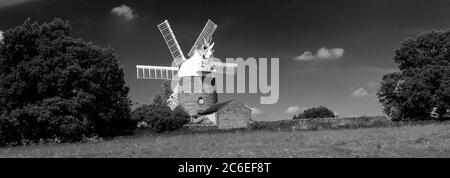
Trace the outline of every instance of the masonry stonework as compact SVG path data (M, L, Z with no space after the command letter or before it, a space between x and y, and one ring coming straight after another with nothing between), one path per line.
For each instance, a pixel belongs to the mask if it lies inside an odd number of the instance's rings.
M241 103L235 100L233 100L217 111L217 124L219 129L243 128L248 127L248 126L251 121L251 110L247 107Z
M178 100L180 104L186 111L190 116L197 116L199 110L205 110L214 104L218 103L218 96L214 89L214 83L204 82L205 78L201 76L192 76L190 77L183 77L180 81L180 90L181 90L178 94ZM200 98L203 101L200 104Z

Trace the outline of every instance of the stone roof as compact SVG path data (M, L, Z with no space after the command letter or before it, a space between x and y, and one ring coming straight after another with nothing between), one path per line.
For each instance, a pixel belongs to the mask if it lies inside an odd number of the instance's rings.
M234 100L230 100L225 102L215 104L211 106L207 109L206 110L202 110L198 111L198 114L201 115L205 115L210 114L216 112L225 106L233 101L235 101L241 104L246 108L249 109L251 109L237 100L236 99L232 99Z

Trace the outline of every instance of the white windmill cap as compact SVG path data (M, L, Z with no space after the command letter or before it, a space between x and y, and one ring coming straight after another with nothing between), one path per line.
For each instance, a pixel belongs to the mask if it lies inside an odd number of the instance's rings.
M179 71L178 72L178 77L198 76L202 76L202 56L197 52L195 52L193 56L185 61L180 67Z

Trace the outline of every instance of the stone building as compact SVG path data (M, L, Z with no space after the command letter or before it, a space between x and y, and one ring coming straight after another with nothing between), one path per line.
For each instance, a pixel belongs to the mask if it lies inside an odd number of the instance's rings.
M179 82L178 95L178 102L185 110L190 116L194 116L198 115L198 111L207 109L212 105L216 104L218 101L218 96L215 90L215 82L205 82L205 80L215 80L204 76L189 76L184 78Z
M226 74L235 75L238 65L237 63L230 63L222 62L213 56L213 52L214 42L212 42L212 36L217 27L210 19L205 26L188 54L188 57L185 57L167 20L157 25L162 35L173 59L172 66L152 66L136 65L138 79L156 79L171 80L172 93L167 101L167 105L173 110L179 106L185 110L192 120L189 125L212 126L222 129L247 127L251 120L251 110L246 106L237 100L233 100L222 103L218 103L218 96L216 90L215 78L216 74L221 75Z
M191 125L202 126L208 126L215 127L219 129L224 129L243 128L248 127L251 121L251 109L237 100L233 99L235 100L230 100L222 103L218 103L211 106L205 110L198 110L198 117L192 120Z
M177 92L178 103L191 117L191 122L186 126L191 127L202 127L223 129L242 128L248 127L251 120L251 109L237 100L232 100L220 103L218 103L218 95L215 89L215 78L203 72L198 73L202 75L195 76L191 75L182 77L178 84Z

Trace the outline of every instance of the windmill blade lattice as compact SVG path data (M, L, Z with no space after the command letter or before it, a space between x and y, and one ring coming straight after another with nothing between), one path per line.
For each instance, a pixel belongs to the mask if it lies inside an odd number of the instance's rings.
M176 87L172 89L174 90L172 91L173 93L169 96L171 97L167 100L168 104L167 102L168 106L172 109L170 110L174 110L179 104L178 97L178 89L179 85L176 85Z
M155 66L154 66L138 65L136 66L137 72L137 79L152 79L171 80L176 80L177 74L179 69L176 67Z
M196 52L194 51L202 48L203 44L205 41L209 42L212 37L213 34L217 27L216 23L215 25L211 20L208 20L202 31L191 49L188 54L189 57L192 57L194 54Z
M165 21L158 25L158 27L165 41L174 60L176 65L180 65L182 63L186 60L182 51L169 24L167 20L165 20Z

